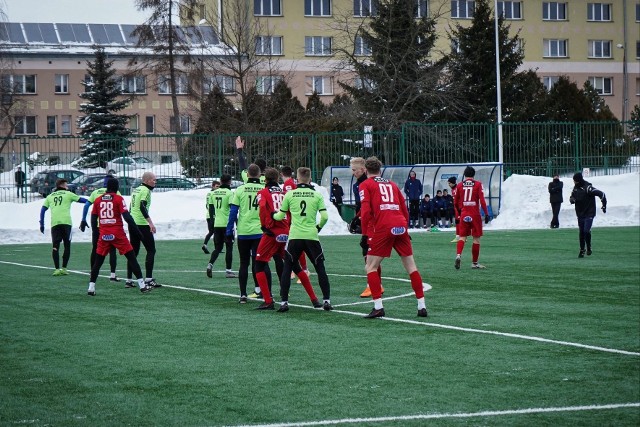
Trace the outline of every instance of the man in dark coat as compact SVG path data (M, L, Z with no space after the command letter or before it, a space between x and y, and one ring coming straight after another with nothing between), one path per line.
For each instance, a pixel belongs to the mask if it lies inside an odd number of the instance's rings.
M21 166L17 166L17 168L14 175L15 184L17 188L17 197L20 198L22 193L23 196L24 194L24 186L26 179L26 175L24 171L22 171Z
M591 229L596 212L595 196L600 197L602 213L606 213L607 200L605 194L601 191L593 187L591 183L585 181L581 173L577 173L573 175L574 186L570 198L570 203L575 205L575 209L578 221L580 250L578 257L583 258L585 254L585 243L586 245L586 255L592 255L591 236Z
M419 228L419 209L423 190L421 181L417 179L415 171L410 171L409 176L404 185L404 192L408 201L408 205L410 218L409 228Z
M555 174L553 177L553 181L548 184L548 191L550 195L550 203L552 208L552 212L553 216L551 221L550 228L559 228L559 221L558 217L563 199L563 182L559 180L559 175Z

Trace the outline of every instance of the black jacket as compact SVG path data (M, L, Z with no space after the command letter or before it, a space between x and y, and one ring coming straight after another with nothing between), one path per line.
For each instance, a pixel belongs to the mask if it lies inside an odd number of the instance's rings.
M607 202L605 194L601 191L593 187L591 183L584 181L574 186L571 194L570 201L571 204L575 204L575 208L577 217L596 217L596 208L595 197L600 197L603 207L606 207Z
M344 192L342 187L338 184L331 184L331 195L332 201L336 204L342 204L343 202Z
M21 185L25 183L26 177L26 175L24 171L20 170L16 170L16 171L14 174L14 178L15 182L17 185Z
M558 179L554 179L553 181L548 184L548 191L550 195L550 203L563 203L563 196L562 192L563 188L563 182Z

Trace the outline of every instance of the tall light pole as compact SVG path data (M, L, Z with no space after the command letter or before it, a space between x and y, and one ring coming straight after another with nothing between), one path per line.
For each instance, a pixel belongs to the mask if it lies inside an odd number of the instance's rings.
M625 124L629 118L627 117L628 111L628 81L627 58L627 49L628 45L627 38L627 1L623 0L623 42L622 47L623 51L623 87L622 120ZM618 45L619 49L622 46Z
M494 16L495 38L495 49L496 71L496 85L497 107L498 140L499 147L499 163L502 164L504 160L503 145L502 113L501 90L500 64L499 39L498 5L498 1L494 0Z

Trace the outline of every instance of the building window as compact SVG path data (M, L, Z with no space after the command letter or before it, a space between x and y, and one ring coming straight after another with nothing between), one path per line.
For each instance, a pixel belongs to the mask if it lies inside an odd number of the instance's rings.
M61 118L61 133L64 135L70 135L71 133L71 115L62 115Z
M50 135L56 135L57 133L57 116L47 116L47 134Z
M637 96L640 96L640 78L636 78L636 91L635 91Z
M543 84L546 90L550 91L553 86L558 82L559 78L559 76L546 76L544 77L543 78Z
M137 115L133 115L129 117L129 129L135 133L139 133L139 116Z
M640 22L640 3L637 3L635 9L635 20L636 22Z
M464 0L451 0L451 18L473 18L474 15L475 3L474 1Z
M84 92L86 93L92 91L93 81L93 77L90 75L85 73L83 81L84 83Z
M333 78L326 76L311 76L306 78L306 88L305 95L311 95L315 92L319 95L333 95Z
M121 76L120 88L123 94L146 94L146 76Z
M354 13L353 11L354 16L358 17L377 16L378 12L378 0L354 0Z
M305 55L310 56L327 56L332 54L331 47L332 41L331 37L311 36L305 36Z
M186 75L182 74L176 76L176 94L181 95L188 94L189 87L188 84L188 79ZM171 94L170 77L168 76L161 76L159 79L158 88L158 92L161 94Z
M223 94L227 95L231 94L235 94L235 82L233 78L229 76L209 76L205 78L204 83L204 87L205 93L211 93L216 86Z
M363 37L359 36L355 38L354 49L354 55L359 56L371 56L372 52L371 48L368 44Z
M330 16L332 12L331 11L331 0L305 0L304 5L305 9L304 10L305 16Z
M55 77L55 93L61 94L59 93L65 94L69 93L69 89L68 85L69 81L69 75L67 74L56 74Z
M14 130L16 135L34 135L37 133L36 124L36 116L17 116L13 119L15 119L15 125Z
M354 82L354 87L358 89L365 90L370 92L374 90L376 87L375 83L368 79L360 77L355 77Z
M282 55L282 36L256 36L256 55Z
M259 94L263 95L272 94L278 82L282 80L282 76L261 76L256 79L256 89Z
M611 21L611 4L599 3L589 3L587 7L588 9L588 21Z
M148 134L154 134L155 132L155 116L146 116L145 121L145 133Z
M522 2L518 1L498 1L498 14L501 15L506 19L522 19Z
M636 58L640 58L640 41L637 41L636 44Z
M422 18L427 16L428 14L428 0L417 0L417 3L416 18Z
M567 57L567 40L544 39L544 44L544 54L543 52L544 57Z
M191 133L190 132L190 117L186 115L182 115L181 117L180 115L180 133L185 134ZM173 133L177 133L177 124L175 118L175 116L171 116L170 119L170 132Z
M254 0L254 15L259 16L282 16L282 11L281 0Z
M2 75L1 78L1 84L2 88L7 88L11 92L17 94L36 94L36 75Z
M566 20L567 12L567 3L559 2L543 2L543 20Z
M588 81L590 82L591 86L593 86L599 95L612 95L612 77L589 77Z
M589 49L588 56L591 58L611 58L611 46L612 42L605 40L589 40Z

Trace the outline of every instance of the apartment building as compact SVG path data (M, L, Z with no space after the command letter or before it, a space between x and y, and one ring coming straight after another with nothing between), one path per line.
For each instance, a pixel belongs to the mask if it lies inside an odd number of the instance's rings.
M518 32L524 43L525 60L522 69L535 69L545 85L550 88L560 75L567 75L581 87L587 79L603 97L616 116L621 119L628 119L630 110L640 102L640 4L637 0L611 0L607 2L519 0L521 1L497 1L498 10L507 20L513 36ZM367 56L368 50L356 36L357 26L377 13L377 0L202 0L198 19L211 25L224 37L226 26L232 25L235 5L245 3L253 20L261 23L262 34L255 34L257 54L279 56L280 79L287 75L293 92L303 103L314 90L329 102L340 90L337 81L355 79L338 60L336 53L339 49L350 48L357 54ZM438 32L440 36L437 49L444 51L451 49L451 41L447 39L446 30L456 22L466 26L473 17L475 2L470 0L416 0L417 15L430 14L438 17ZM271 85L261 85L264 91L268 91Z

